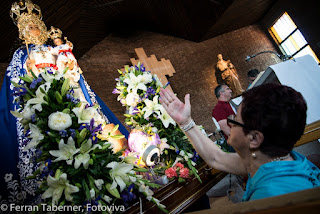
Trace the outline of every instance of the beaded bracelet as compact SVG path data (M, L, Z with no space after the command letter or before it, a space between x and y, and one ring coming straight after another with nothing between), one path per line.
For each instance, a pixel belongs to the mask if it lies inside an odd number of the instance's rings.
M191 129L192 128L196 125L193 119L191 119L191 120L187 125L183 126L180 127L183 132L185 132Z

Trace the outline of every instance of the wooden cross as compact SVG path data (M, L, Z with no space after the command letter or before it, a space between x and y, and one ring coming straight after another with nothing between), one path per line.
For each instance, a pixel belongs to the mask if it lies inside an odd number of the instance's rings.
M149 57L148 58L143 48L136 48L135 51L137 53L138 59L132 58L130 60L133 66L138 64L138 62L143 63L143 64L147 71L151 71L152 74L156 74L160 80L163 85L165 85L168 81L166 77L166 75L172 76L176 72L175 71L170 61L171 60L166 60L163 58L161 58L161 61L158 61L154 54ZM166 87L172 91L172 89L170 85Z

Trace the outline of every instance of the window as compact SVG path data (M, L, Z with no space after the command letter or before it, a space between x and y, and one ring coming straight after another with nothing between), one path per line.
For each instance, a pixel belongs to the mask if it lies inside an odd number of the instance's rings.
M269 32L278 45L280 49L284 54L293 56L294 57L300 57L305 55L308 54L312 56L319 65L320 61L319 60L302 34L288 14L285 12L275 23L269 30Z

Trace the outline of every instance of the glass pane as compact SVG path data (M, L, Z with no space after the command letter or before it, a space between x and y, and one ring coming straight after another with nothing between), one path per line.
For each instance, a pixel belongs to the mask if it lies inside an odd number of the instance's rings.
M283 40L284 39L289 35L297 28L296 26L288 14L285 12L276 22L273 26L275 30L278 34L281 39Z
M307 46L297 53L294 57L295 58L303 56L308 54L312 56L319 65L319 60L316 56L312 49L311 49L309 45Z
M299 48L299 49L303 47L303 46L307 44L307 42L304 37L301 33L300 30L297 30L293 35L292 33L292 37L295 42Z
M289 39L286 40L286 41L281 44L281 46L282 46L284 50L287 55L292 55L298 51L300 49L295 47L293 42Z

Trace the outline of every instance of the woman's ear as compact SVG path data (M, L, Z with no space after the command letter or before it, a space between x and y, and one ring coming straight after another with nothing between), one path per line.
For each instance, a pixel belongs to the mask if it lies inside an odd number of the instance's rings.
M251 131L248 135L249 141L250 141L249 143L250 149L255 149L259 148L262 143L264 140L264 136L262 132L255 130Z

